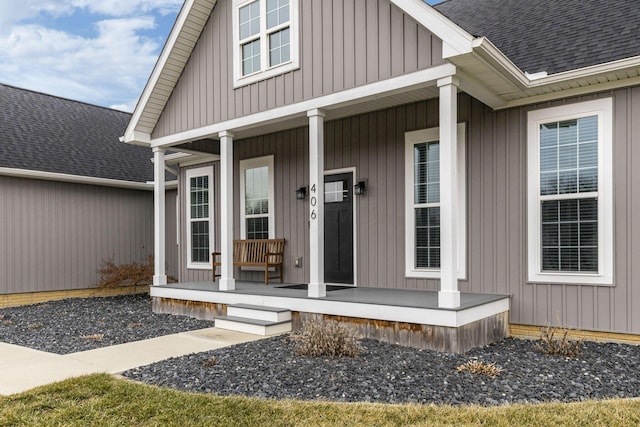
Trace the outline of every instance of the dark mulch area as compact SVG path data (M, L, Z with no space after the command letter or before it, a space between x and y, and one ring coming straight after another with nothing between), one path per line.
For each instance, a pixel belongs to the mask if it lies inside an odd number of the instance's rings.
M210 321L203 321L181 316L152 313L149 295L128 295L122 296L97 298L69 299L26 306L0 309L0 341L58 354L66 354L151 338L186 331L211 327L215 324Z
M361 341L365 351L356 358L325 358L296 356L292 340L286 335L177 358L124 372L125 376L133 380L188 391L279 399L328 400L353 402L358 401L393 403L414 402L418 403L499 405L503 404L560 401L568 402L595 399L640 397L640 347L617 344L584 343L582 356L573 359L545 355L536 350L533 341L510 339L460 355L454 355L425 350L419 350L367 340ZM505 370L495 379L483 375L457 371L458 366L475 359L496 364Z

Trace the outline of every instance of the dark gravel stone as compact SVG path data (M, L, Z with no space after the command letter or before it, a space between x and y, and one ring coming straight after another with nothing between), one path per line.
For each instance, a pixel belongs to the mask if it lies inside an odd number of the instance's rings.
M186 317L152 313L149 295L128 295L112 297L61 300L26 306L0 309L0 341L58 354L66 354L151 338L186 331L212 327L215 322L198 320Z
M566 402L599 399L640 397L640 346L585 342L581 356L574 359L540 354L532 341L511 339L473 350L463 355L454 355L387 344L371 340L362 340L363 352L355 358L296 357L291 337L284 335L172 359L124 372L124 376L137 381L188 391L278 399L327 400L351 402L359 401L393 403L414 402L418 403L500 405L513 403ZM124 296L106 298L72 299L23 307L0 309L0 340L41 350L64 354L212 326L213 322L195 320L190 318L152 313L148 296ZM459 371L455 368L471 360L479 360L499 366L504 371L495 378ZM81 337L103 334L101 341Z
M574 359L544 355L534 349L534 341L511 339L473 350L463 355L454 355L387 344L371 340L361 340L364 350L357 358L296 357L292 341L288 336L281 336L172 359L124 372L125 378L186 391L280 399L325 400L352 402L416 403L496 405L556 401L570 402L591 399L640 397L640 347L617 344L584 343L582 356ZM458 366L475 359L495 364L505 370L495 378L456 370Z

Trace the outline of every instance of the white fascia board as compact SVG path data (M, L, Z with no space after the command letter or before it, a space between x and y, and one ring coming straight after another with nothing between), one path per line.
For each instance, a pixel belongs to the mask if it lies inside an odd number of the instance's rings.
M533 80L528 83L528 87L534 88L535 87L577 79L588 77L595 75L618 71L623 69L640 67L640 55L632 57L610 62L554 74Z
M391 2L443 41L443 58L464 54L472 51L472 42L475 38L462 28L430 6L422 0L391 0Z
M146 183L135 182L120 180L92 177L32 170L10 168L0 167L0 175L7 176L24 178L73 183L94 185L120 188L136 190L144 190L149 191L153 190L153 186Z
M523 71L522 71L501 51L486 37L480 37L473 40L473 48L474 56L483 62L489 67L493 69L496 73L505 77L520 90L525 88L529 85L530 80Z
M432 85L440 78L456 75L456 67L451 64L444 64L438 66L388 79L289 105L190 130L151 140L151 147L167 147L212 136L224 131L235 131L252 128L293 118L306 116L307 111L318 109L328 111L362 102L403 92L416 88Z
M151 142L151 134L133 130L130 134L123 136L119 138L120 142L126 143L128 144L141 146L148 147Z
M607 82L594 85L577 87L560 91L546 93L529 97L517 99L509 101L502 107L496 108L496 110L516 107L555 100L561 98L573 97L592 93L608 91L621 88L640 85L640 77L635 77L626 79Z
M146 144L147 143L136 138L135 130L147 104L172 53L179 37L197 0L186 0L181 9L156 64L148 81L139 99L130 121L125 132L124 138L125 142L137 144L141 142ZM213 0L214 6L217 0Z

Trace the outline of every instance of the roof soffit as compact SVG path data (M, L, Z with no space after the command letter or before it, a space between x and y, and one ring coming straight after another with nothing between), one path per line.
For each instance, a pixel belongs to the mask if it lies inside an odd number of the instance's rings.
M152 131L181 75L183 70L215 5L218 0L186 0L177 18L151 75L144 89L123 137L123 142L147 145Z

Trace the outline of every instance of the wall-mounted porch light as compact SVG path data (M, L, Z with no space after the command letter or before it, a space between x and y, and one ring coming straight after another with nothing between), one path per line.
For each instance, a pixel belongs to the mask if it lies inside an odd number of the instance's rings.
M367 181L365 180L359 180L354 186L354 191L355 195L360 196L365 194L367 186Z
M296 199L299 200L304 200L306 197L307 192L307 188L308 187L304 186L299 188L296 190Z

